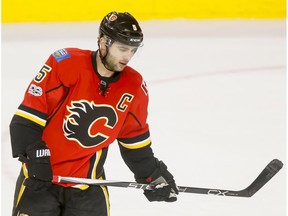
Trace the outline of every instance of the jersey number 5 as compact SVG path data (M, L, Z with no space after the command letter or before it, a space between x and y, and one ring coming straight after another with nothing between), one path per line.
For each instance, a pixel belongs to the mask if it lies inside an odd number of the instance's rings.
M35 82L39 83L43 81L47 74L47 73L51 71L52 69L51 67L45 64L43 66L34 79Z

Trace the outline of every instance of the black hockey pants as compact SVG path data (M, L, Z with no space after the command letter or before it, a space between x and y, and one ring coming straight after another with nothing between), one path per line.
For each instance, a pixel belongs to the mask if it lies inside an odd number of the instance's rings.
M17 181L15 191L13 211L12 215L15 216L108 216L111 214L109 213L110 207L109 200L107 188L98 186L91 186L87 189L83 190L76 188L67 188L57 185L53 184L47 191L34 191L22 185L24 178L22 171L21 171Z

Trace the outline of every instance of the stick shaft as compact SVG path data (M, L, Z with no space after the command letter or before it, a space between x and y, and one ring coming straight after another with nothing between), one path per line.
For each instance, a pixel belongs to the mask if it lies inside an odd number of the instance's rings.
M274 159L267 165L257 177L248 187L244 189L239 191L235 191L222 189L207 188L203 188L183 186L178 186L179 192L184 193L191 193L202 194L222 196L246 197L251 197L271 179L275 175L276 175L283 166L283 163L277 159ZM148 190L152 190L151 186L147 184L142 184L135 182L120 181L106 180L91 179L83 178L70 177L60 176L53 176L53 182L58 183L71 183L80 184L97 185L108 186L128 188L141 189Z

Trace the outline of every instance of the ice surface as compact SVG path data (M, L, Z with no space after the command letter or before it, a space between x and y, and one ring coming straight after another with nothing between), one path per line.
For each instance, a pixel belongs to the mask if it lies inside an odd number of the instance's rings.
M242 20L197 21L176 20L171 22L159 21L147 21L142 23L145 36L145 45L130 64L142 73L148 83L150 94L149 121L155 155L166 163L179 185L198 187L210 187L237 190L242 189L252 182L271 159L278 158L284 162L284 168L263 188L251 198L242 198L220 197L191 194L179 194L177 203L149 203L139 190L116 188L110 188L111 216L125 216L130 215L145 216L149 215L182 216L286 216L286 206L286 118L286 46L285 21L281 20L270 21ZM66 23L2 24L2 105L1 130L2 140L2 183L1 210L3 216L11 215L14 187L20 166L16 158L12 160L8 125L16 109L21 102L25 90L50 53L60 48L75 47L86 49L97 49L96 40L99 23ZM133 181L133 176L120 157L117 145L113 144L110 149L106 164L107 179Z

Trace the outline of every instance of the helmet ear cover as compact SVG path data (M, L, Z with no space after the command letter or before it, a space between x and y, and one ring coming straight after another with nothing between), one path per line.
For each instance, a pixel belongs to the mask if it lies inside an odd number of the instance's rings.
M100 41L100 39L104 37L106 42L105 45L107 47L109 47L113 44L114 40L108 36L104 34L104 31L103 33L99 27L98 45L99 45Z
M130 14L128 12L120 13L113 11L106 15L103 19L100 25L99 30L99 37L101 37L105 35L109 38L110 38L112 43L110 45L115 41L117 41L126 45L135 46L140 47L138 46L142 46L143 38L143 34L141 29L136 19Z

